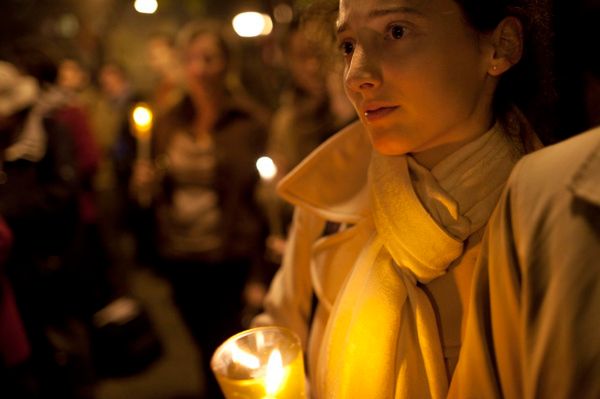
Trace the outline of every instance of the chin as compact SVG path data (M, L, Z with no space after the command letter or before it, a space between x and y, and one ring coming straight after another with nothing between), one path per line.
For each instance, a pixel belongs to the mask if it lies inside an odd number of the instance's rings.
M399 140L398 135L382 134L378 134L374 132L369 131L370 135L371 142L374 149L381 154L388 156L401 155L409 153L413 148L407 143L403 140Z

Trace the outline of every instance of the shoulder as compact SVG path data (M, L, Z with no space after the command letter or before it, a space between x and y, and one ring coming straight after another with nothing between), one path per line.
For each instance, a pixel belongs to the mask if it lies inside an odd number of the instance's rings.
M560 192L577 190L582 184L587 184L588 180L593 178L597 182L600 177L600 127L598 127L568 139L525 156L517 163L508 183L509 190L516 190L527 193L533 198L542 199ZM600 200L600 190L597 194Z
M600 140L600 129L594 129L526 156L517 164L507 184L507 191L499 206L502 210L502 223L508 223L520 248L526 251L542 251L549 244L563 250L562 256L591 237L597 237L597 233L590 234L592 226L597 225L600 214Z

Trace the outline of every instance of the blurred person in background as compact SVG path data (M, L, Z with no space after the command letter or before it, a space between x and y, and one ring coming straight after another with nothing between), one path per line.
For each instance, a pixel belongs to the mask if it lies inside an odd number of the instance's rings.
M242 291L251 269L261 266L264 249L265 228L261 213L254 200L254 193L258 178L255 166L256 159L263 153L266 133L264 127L251 111L237 102L237 92L227 86L231 54L223 36L221 27L211 22L202 21L190 23L180 32L177 43L184 76L186 94L179 103L157 121L153 136L153 156L151 160L138 160L132 185L137 193L152 193L157 236L156 245L161 263L161 269L171 282L175 302L201 350L207 398L221 398L220 391L210 369L210 359L216 347L227 338L241 329L240 316L243 308Z
M58 71L57 84L61 87L70 92L74 98L74 101L80 105L91 120L92 115L99 97L98 90L91 80L91 72L89 67L82 61L78 57L71 55L61 59L58 64Z
M94 184L101 218L100 227L111 262L119 273L123 275L134 259L136 248L134 224L136 214L134 205L130 198L129 185L136 153L136 141L130 129L130 115L136 102L140 99L124 67L116 62L111 61L103 64L99 70L98 79L100 86L100 96L92 113L93 131L100 149L100 165Z
M311 37L312 29L310 21L301 22L296 20L291 25L282 46L289 78L288 84L281 94L280 104L273 117L268 140L268 154L272 157L282 176L286 174L328 137L355 118L352 106L344 94L341 77L330 75L328 61L324 55L324 48ZM335 77L340 78L336 87ZM343 98L343 104L339 103Z
M162 115L180 101L183 94L181 71L181 66L178 61L175 46L174 39L166 33L157 33L152 35L147 39L146 46L146 50L148 65L154 75L154 79L151 91L148 96L148 101L154 113L158 116Z
M106 243L101 236L100 221L104 219L98 204L98 198L94 185L100 162L100 149L85 105L80 95L88 86L86 73L74 59L61 59L62 52L41 39L28 41L19 58L22 64L38 79L41 89L37 107L52 115L73 138L77 170L78 192L78 210L79 214L76 237L66 261L77 284L78 291L72 293L77 299L78 314L88 320L91 314L96 311L125 289L124 279L114 265L119 265L107 256ZM65 74L65 62L68 68Z
M180 102L185 93L182 78L182 67L179 61L175 45L174 37L162 32L150 35L146 41L146 62L153 76L152 85L149 92L145 95L146 101L153 114L153 118L161 120L176 104ZM156 266L157 251L153 242L154 238L154 219L152 215L153 209L147 205L147 200L141 202L136 206L135 219L137 243L138 244L137 259L139 263L148 266ZM158 130L155 134L161 134Z
M280 96L280 104L273 116L270 126L267 147L267 155L271 158L277 169L273 179L261 179L257 194L269 221L269 235L267 239L267 254L271 267L266 269L260 281L250 282L246 289L249 300L259 310L267 287L279 264L285 248L285 243L288 227L292 219L293 207L278 196L275 190L277 183L309 154L330 136L356 118L352 105L344 93L342 80L332 61L325 56L325 48L315 40L315 25L309 20L303 21L299 17L291 23L281 44L288 80Z
M15 59L38 78L24 74L11 63L0 62L0 182L0 211L14 235L14 243L6 264L6 271L11 282L31 347L30 373L19 397L35 397L91 398L93 379L89 349L84 330L77 316L79 302L77 273L69 261L74 245L79 223L79 176L75 140L54 91L48 89L40 90L40 82L52 75L52 69L38 59L34 48L17 55Z

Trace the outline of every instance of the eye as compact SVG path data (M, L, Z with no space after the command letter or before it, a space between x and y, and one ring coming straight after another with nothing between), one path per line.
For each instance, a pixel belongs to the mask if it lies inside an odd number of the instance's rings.
M393 24L395 25L391 25L388 29L388 33L391 38L395 40L396 40L400 39L404 37L406 33L406 29L403 25Z
M354 45L351 41L345 40L340 43L339 47L343 55L349 55L353 53L354 49Z

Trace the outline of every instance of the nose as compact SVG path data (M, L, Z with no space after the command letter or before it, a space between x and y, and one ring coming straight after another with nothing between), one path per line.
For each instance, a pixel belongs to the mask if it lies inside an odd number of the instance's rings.
M352 55L350 62L347 67L345 75L345 85L351 90L358 92L377 88L381 83L381 74L379 69L376 64L376 58L374 54L368 53L362 48L357 46Z

